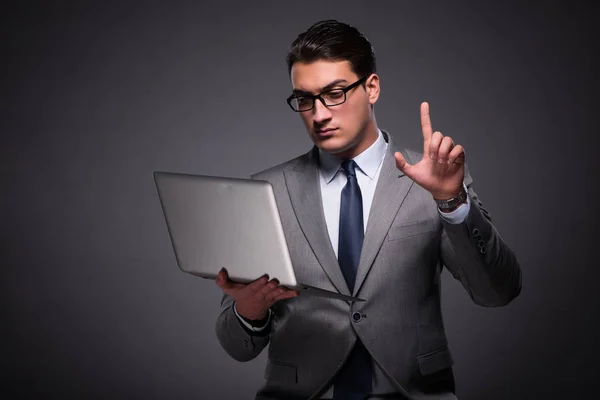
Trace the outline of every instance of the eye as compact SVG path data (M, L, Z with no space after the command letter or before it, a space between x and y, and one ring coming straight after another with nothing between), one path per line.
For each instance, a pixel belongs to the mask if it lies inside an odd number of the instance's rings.
M344 94L343 90L332 90L328 92L327 92L322 95L325 99L334 100L339 100L343 98Z
M301 106L305 106L310 104L312 100L311 98L305 97L296 97L295 99L298 105Z

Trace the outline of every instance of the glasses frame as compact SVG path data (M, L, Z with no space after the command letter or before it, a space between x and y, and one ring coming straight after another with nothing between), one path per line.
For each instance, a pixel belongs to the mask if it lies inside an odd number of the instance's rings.
M317 98L323 105L328 108L340 105L346 102L347 98L347 92L351 90L367 80L370 76L366 76L361 78L355 82L343 88L328 89L318 94L314 95L307 94L305 95L299 95L293 94L289 96L286 100L291 109L296 112L304 112L313 110L315 106ZM335 104L328 105L325 101L321 96L326 93L333 91L341 91L343 92L344 96L343 101ZM312 107L308 109L304 110L298 110L292 106L292 100L299 97L306 98L312 98Z

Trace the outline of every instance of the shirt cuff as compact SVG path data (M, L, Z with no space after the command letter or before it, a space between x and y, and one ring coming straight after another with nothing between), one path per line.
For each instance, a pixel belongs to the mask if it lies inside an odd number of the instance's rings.
M267 328L270 322L272 313L271 309L268 310L268 314L267 321L264 325L259 327L255 327L248 323L244 318L239 315L236 308L236 304L234 302L233 306L234 312L235 314L242 324L250 330L256 332L260 332Z
M454 210L450 212L443 212L438 209L438 213L440 214L441 218L451 224L459 224L463 223L467 216L469 212L471 204L470 196L467 194L467 202L464 204L462 204Z

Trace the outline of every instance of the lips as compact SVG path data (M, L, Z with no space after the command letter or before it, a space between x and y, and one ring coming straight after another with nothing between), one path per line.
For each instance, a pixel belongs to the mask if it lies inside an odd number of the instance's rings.
M321 137L328 137L333 135L333 133L338 129L336 128L325 128L327 129L323 129L315 130L315 134Z

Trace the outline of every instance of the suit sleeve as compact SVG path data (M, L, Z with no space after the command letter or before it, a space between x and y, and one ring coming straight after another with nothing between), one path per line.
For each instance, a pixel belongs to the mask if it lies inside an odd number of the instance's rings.
M465 183L471 202L469 211L463 223L457 224L452 224L442 218L443 232L441 246L442 262L455 278L461 282L475 303L484 306L493 307L506 305L520 294L522 277L520 264L515 254L503 240L493 225L490 214L483 206L472 186L473 180L465 167Z
M225 351L233 358L238 361L248 361L253 359L259 355L269 342L272 318L269 321L269 325L263 330L259 332L254 332L245 327L236 315L233 307L234 299L230 296L224 294L221 303L221 312L216 321L216 332L218 340Z

